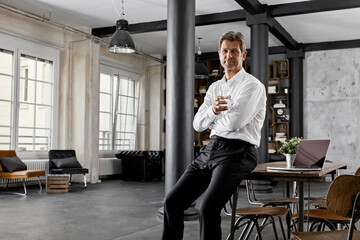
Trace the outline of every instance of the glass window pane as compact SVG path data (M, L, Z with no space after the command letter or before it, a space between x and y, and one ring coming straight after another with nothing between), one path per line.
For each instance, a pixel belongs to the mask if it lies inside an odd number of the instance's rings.
M117 131L125 131L125 127L126 117L125 115L119 115L117 116L117 120L116 127Z
M36 74L37 72L37 78L35 79L48 82L52 82L52 67L53 63L50 61L42 59L38 59L37 64L37 69Z
M19 128L18 146L18 150L21 151L30 151L34 150L33 143L34 130L32 129Z
M119 99L119 106L118 104L119 113L127 113L127 110L129 98L124 96L120 96Z
M51 134L50 130L37 129L35 132L35 150L45 151L50 150L47 148L49 148L51 141Z
M99 149L102 150L111 150L111 140L110 138L111 136L109 131L100 131L99 138Z
M21 55L20 64L20 77L24 78L28 78L35 79L35 75L36 59L35 57L27 56L23 54Z
M13 75L13 53L9 51L1 49L0 50L0 73L9 75Z
M120 90L119 94L122 95L129 95L128 89L129 85L129 81L124 79L120 79Z
M100 109L98 109L102 112L111 112L111 95L105 94L100 94Z
M100 92L109 93L111 93L111 76L106 74L101 73L100 76Z
M111 115L107 113L100 113L99 124L99 128L100 132L104 131L109 132L111 131L111 123L110 118L111 120Z
M19 101L24 102L35 103L35 81L30 80L26 79L20 79L20 90L19 95L20 93L20 97Z
M12 82L13 78L12 77L0 75L0 99L9 100L11 100L12 92Z
M51 120L50 122L51 116L51 107L41 106L36 106L36 123L35 127L38 128L46 128L50 129L51 125L50 127Z
M35 110L33 105L25 104L20 104L19 113L19 127L34 127L34 112Z
M9 127L0 127L0 150L9 150L10 148L11 138L10 131L11 133L11 128Z
M39 104L44 104L51 105L52 101L51 96L52 98L52 85L49 83L37 82L36 85L36 103Z
M11 106L12 106L11 102L6 102L0 101L0 125L7 126L11 126L11 121L12 117L11 112Z
M126 132L134 132L135 130L136 124L136 120L137 120L135 116L126 116L125 119L126 117L125 126Z

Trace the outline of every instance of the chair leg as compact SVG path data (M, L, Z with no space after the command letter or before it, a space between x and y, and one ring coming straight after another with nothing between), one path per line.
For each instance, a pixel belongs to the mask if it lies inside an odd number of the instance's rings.
M283 235L283 239L286 240L287 239L286 236L284 228L281 217L277 217L279 218L280 227Z
M39 187L40 188L39 191L41 194L42 190L42 186L40 177L38 177Z
M23 196L24 195L27 195L27 190L25 182L24 178L22 182L23 182L24 192Z
M259 240L262 240L261 229L256 218L255 217L254 221L258 234Z
M69 179L69 185L71 185L72 174L70 174Z
M235 224L235 218L236 214L237 202L239 188L238 189L238 186L233 194L232 210L231 217L231 224L230 235L228 239L230 240L234 240Z
M86 174L84 174L84 188L88 187L87 186L86 178Z

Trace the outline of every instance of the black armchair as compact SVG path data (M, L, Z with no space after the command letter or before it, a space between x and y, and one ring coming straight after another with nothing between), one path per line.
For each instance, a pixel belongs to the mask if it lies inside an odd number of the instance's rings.
M69 185L71 181L72 174L83 174L84 176L84 188L88 187L87 186L86 179L86 174L89 172L87 168L83 168L76 158L76 154L74 150L50 150L49 153L49 173L52 174L69 174L70 176Z

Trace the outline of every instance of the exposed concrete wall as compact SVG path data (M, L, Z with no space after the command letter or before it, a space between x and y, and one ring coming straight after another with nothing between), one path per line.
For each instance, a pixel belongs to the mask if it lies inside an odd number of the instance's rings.
M331 139L331 144L328 152L327 159L336 162L348 162L348 171L341 171L353 174L360 165L360 135L359 137L360 130L359 126L360 116L360 49L344 49L339 50L312 52L306 53L304 61L304 128L305 138L310 139Z

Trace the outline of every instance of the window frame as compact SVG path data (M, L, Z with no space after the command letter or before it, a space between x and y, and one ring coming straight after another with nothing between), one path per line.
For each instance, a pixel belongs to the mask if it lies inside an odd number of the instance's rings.
M112 76L117 75L119 80L123 78L129 79L135 81L138 85L138 103L136 115L137 120L139 116L140 96L140 69L130 68L124 65L120 65L111 60L107 59L101 59L100 66L100 74L104 73ZM122 150L115 149L105 150L100 150L100 144L99 147L99 156L104 157ZM114 118L115 113L113 110L111 113L111 120L113 125L111 125L111 136L120 130L114 130ZM135 134L135 150L137 146L137 139L138 129L136 125ZM109 141L112 148L112 136ZM100 128L99 130L99 138L100 136ZM113 106L113 100L112 102L112 108ZM100 97L100 90L99 95ZM100 108L99 113L100 115ZM100 76L99 79L100 82ZM117 86L112 86L115 87Z
M55 48L12 36L0 33L0 48L13 52L13 75L12 110L11 123L12 127L11 136L11 145L10 149L15 150L19 156L27 159L44 158L48 158L48 151L52 148L57 148L58 128L58 104L59 74L59 61L60 55L59 50ZM22 54L32 56L50 61L53 63L53 72L52 76L53 80L52 108L51 132L51 144L50 149L42 151L37 150L25 151L19 151L18 148L19 121L18 119L19 115L18 108L22 100L20 100L20 60Z

